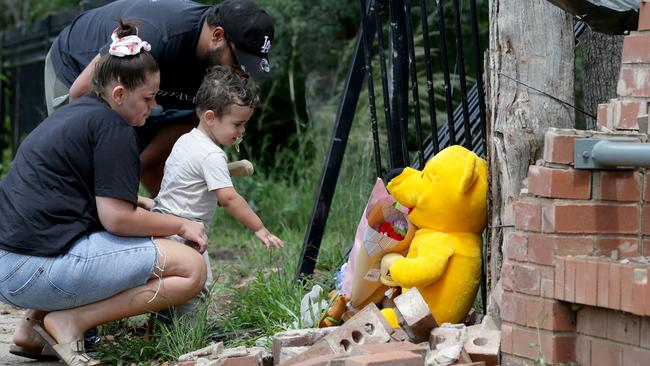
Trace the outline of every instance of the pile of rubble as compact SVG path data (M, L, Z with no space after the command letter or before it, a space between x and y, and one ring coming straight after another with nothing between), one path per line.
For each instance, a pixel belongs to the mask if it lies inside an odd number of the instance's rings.
M500 342L500 330L489 317L484 317L481 324L469 326L462 324L449 324L437 325L426 304L417 290L413 289L395 299L395 308L401 328L392 328L374 304L370 304L350 318L342 326L284 331L274 335L272 355L262 347L224 349L221 343L181 356L177 366L269 366L273 365L310 366L375 366L384 365L427 366L472 365L495 366L498 362Z

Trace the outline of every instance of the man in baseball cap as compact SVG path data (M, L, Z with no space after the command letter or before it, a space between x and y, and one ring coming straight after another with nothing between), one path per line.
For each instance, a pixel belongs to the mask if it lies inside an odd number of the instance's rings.
M206 22L210 25L223 28L227 45L234 56L234 64L239 65L245 73L255 77L270 75L271 70L268 58L274 35L274 28L271 18L266 11L254 2L249 0L226 0L215 8L214 12L207 17Z
M136 128L141 148L141 181L152 196L157 195L165 161L174 142L198 123L195 113L194 97L207 68L216 65L231 65L235 71L242 75L259 76L270 76L269 54L275 33L271 17L263 8L251 0L226 0L214 7L187 0L117 0L101 7L84 12L59 34L45 60L45 90L48 113L90 91L92 73L101 54L105 53L111 41L108 36L115 27L119 18L133 20L138 27L138 36L151 44L151 53L158 63L161 73L160 89L156 96L158 108L154 110L144 126Z

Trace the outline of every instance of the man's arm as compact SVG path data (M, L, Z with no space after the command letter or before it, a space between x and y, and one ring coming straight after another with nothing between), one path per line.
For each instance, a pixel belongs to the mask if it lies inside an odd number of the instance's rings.
M88 93L93 89L91 84L93 75L97 64L101 57L101 54L97 54L80 74L75 80L70 88L69 95L69 103L76 99Z

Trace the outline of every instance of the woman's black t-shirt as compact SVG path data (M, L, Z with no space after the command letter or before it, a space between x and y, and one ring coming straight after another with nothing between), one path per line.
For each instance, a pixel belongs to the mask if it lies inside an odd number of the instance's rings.
M66 252L76 239L91 232L103 230L98 217L95 196L116 198L136 204L139 184L139 148L135 131L126 121L95 94L89 94L55 112L30 133L21 144L9 171L0 183L0 248L12 252L40 256L55 256Z

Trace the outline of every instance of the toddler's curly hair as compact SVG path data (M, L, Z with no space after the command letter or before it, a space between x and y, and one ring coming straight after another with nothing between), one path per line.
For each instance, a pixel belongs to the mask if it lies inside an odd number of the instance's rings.
M259 101L258 90L257 86L248 78L240 76L234 72L230 66L217 65L208 69L195 98L196 109L201 112L203 111L212 110L218 118L229 112L231 106L235 104L242 106L248 106L254 109Z

